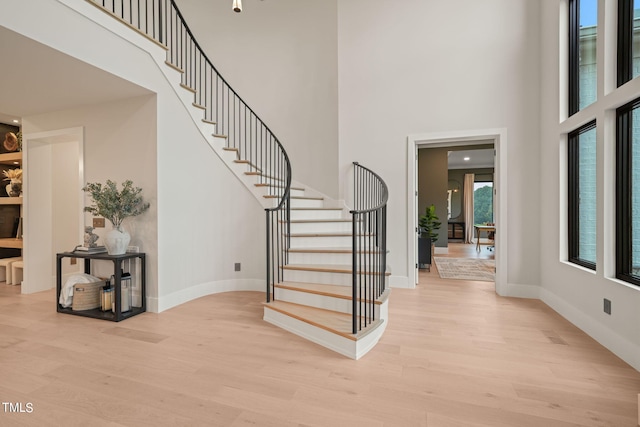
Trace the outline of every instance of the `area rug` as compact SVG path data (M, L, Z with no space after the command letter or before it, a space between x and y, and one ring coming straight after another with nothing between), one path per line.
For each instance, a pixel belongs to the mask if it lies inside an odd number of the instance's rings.
M433 257L437 268L441 278L452 279L486 281L495 281L495 261L487 259L461 258Z

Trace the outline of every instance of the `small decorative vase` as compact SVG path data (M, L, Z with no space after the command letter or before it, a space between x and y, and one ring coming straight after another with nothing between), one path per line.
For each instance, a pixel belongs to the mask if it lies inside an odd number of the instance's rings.
M6 190L8 195L12 197L19 197L22 191L22 182L14 179L11 179L10 183L6 186Z
M126 231L116 228L114 228L105 234L104 240L104 244L106 248L109 255L120 255L125 254L129 245L131 239L130 234Z

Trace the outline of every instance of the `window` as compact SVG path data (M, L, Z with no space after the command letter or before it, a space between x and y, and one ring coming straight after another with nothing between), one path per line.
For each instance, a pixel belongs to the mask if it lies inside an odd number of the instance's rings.
M474 224L480 224L493 223L493 181L474 181Z
M569 261L594 270L596 266L596 121L594 121L569 134L568 143L568 185L569 207L568 217Z
M640 0L618 0L618 47L617 51L618 59L618 64L617 85L620 86L632 79L640 75Z
M620 279L640 286L640 99L637 99L617 110L616 175L616 276Z
M569 5L569 114L571 115L591 104L596 100L597 84L596 48L597 34L597 0L570 0Z

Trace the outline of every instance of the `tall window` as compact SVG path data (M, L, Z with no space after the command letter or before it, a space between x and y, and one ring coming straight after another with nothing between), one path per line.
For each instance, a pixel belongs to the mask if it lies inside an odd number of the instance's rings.
M616 261L616 276L620 279L640 286L640 97L617 110L616 172Z
M494 223L493 214L493 182L479 181L474 182L474 224Z
M571 115L591 104L596 100L597 87L596 52L597 30L597 0L570 0L569 5L569 114Z
M618 59L618 67L617 82L619 86L640 75L640 0L618 0L618 47L617 51Z
M568 218L569 244L569 261L592 269L596 269L596 122L594 121L569 134L568 145L568 184L569 206Z

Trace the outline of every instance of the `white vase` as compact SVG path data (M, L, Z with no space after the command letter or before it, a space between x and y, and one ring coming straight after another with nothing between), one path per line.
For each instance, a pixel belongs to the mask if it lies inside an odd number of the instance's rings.
M125 254L129 245L131 239L130 234L126 231L115 228L107 232L104 238L104 244L107 249L108 255L120 255Z
M12 197L16 197L21 195L22 189L22 182L14 179L11 179L10 183L6 186L6 190L8 195Z

